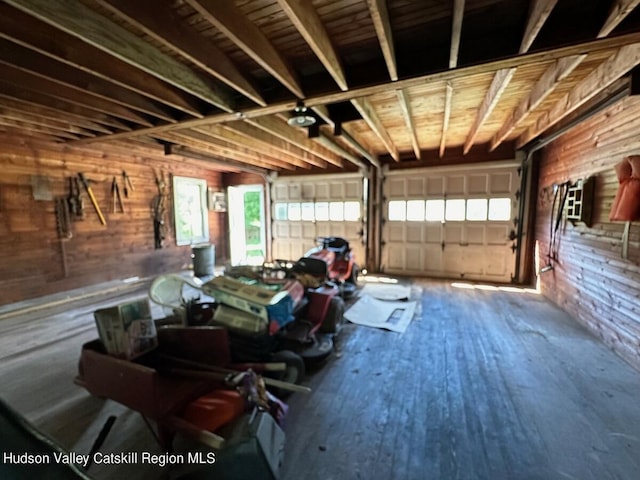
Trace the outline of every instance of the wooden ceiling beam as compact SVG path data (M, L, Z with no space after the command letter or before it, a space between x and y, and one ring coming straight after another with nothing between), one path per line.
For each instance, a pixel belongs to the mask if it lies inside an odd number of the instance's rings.
M225 53L220 50L213 42L202 37L198 32L185 26L170 8L163 2L156 0L95 0L101 5L118 15L125 17L127 21L143 31L148 35L189 60L205 71L247 97L259 105L266 106L265 100L247 78L242 74Z
M88 44L77 38L36 19L6 4L0 4L0 37L8 39L15 43L31 49L58 61L74 67L171 107L195 117L202 118L199 105L191 96L149 74L130 65L107 53Z
M44 135L49 137L53 137L59 140L77 140L79 137L70 133L61 131L56 129L45 126L24 121L9 119L3 116L0 120L0 125L15 128L24 131L24 130Z
M602 90L640 64L640 43L621 47L617 53L604 62L576 85L576 87L566 94L546 113L539 118L536 123L524 132L516 141L516 147L521 148L539 135L574 111L596 95Z
M252 58L299 98L305 98L296 73L286 60L277 50L259 28L242 14L235 5L234 0L184 0L190 5L204 18L221 31Z
M474 122L469 132L463 148L463 154L467 154L474 143L477 135L497 104L516 71L515 68L500 70L495 74L491 84L481 104ZM528 20L520 47L519 53L526 53L529 49L539 32L551 13L558 0L535 0L531 7Z
M391 25L385 0L367 0L369 10L388 71L392 81L398 80L398 71Z
M80 116L67 112L32 103L19 99L8 96L4 94L0 94L0 106L36 115L44 119L58 121L62 121L89 131L104 133L108 134L113 132L112 131L97 123Z
M352 105L356 108L369 127L380 139L384 145L387 151L395 161L399 161L399 153L397 148L372 105L366 97L363 97L351 100Z
M59 119L55 119L45 118L35 113L30 113L23 110L5 106L0 99L0 115L4 118L28 123L71 134L76 138L81 137L95 137L96 134L92 132L72 124Z
M421 160L421 151L418 140L417 133L414 121L409 98L408 97L408 93L403 89L396 90L403 117L410 135L412 147L417 160Z
M128 109L133 110L153 116L164 121L175 123L176 119L168 111L147 98L74 68L61 63L37 52L4 40L0 39L0 63L6 64L30 74L100 99L118 104Z
M141 125L152 126L148 119L130 110L119 105L67 86L31 74L9 65L5 64L2 75L2 80L12 84L19 88L28 89L37 92L43 92L52 97L59 98L71 103Z
M599 30L598 38L603 38L609 35L640 3L640 0L615 0L610 11L609 15L600 31Z
M454 69L457 67L459 47L461 36L462 24L464 13L465 0L454 0L453 10L452 31L450 52L449 59L449 69ZM446 141L446 137L449 124L453 94L453 87L450 81L446 83L445 92L445 98L443 118L443 124L439 152L440 159L444 156Z
M515 55L483 63L441 71L420 76L351 89L345 92L332 92L308 97L304 100L306 106L312 108L317 106L348 101L354 98L370 96L402 88L410 88L434 82L440 82L489 73L494 73L498 70L523 66L543 62L550 62L568 56L599 52L631 44L640 42L640 32L633 32L627 34L584 42L537 52ZM255 119L293 110L297 103L293 99L280 102L275 102L265 107L246 108L234 113L221 113L213 114L201 119L192 119L183 121L178 125L162 125L130 132L112 134L111 138L116 139L151 134L169 130L235 121L239 119ZM84 140L80 142L89 142L92 140Z
M305 168L310 168L313 164L302 160L307 156L307 152L296 146L270 134L266 131L244 122L239 121L230 123L223 125L227 129L236 132L244 137L246 142L251 142L259 148L266 148L276 150L281 158L298 167ZM318 159L318 162L326 165L326 161Z
M338 54L334 47L323 23L312 3L307 0L277 0L280 6L292 22L296 28L319 59L341 90L346 91L348 87L344 70Z
M528 96L524 98L507 120L494 135L490 142L490 151L496 149L505 138L546 98L555 90L556 86L574 70L587 57L586 53L581 53L577 55L572 54L564 59L559 59L545 71ZM604 38L639 4L640 0L616 0L607 19L597 35L598 40Z
M159 138L177 143L188 148L198 149L219 155L228 160L232 160L239 164L246 163L252 166L266 169L281 168L292 170L294 168L287 164L276 160L264 155L259 154L247 148L235 145L200 131L192 130L185 130L187 131L171 132L161 135Z
M233 105L229 96L216 86L205 81L189 68L113 22L80 3L61 0L4 0L9 4L94 46L144 71L228 112L233 111Z
M250 135L245 135L225 124L201 127L194 130L224 142L252 152L259 157L271 159L269 163L280 168L291 168L293 167L310 168L310 165L289 155L285 155L273 148L271 144L258 141ZM233 122L238 125L241 122Z
M309 154L304 160L313 165L322 168L326 167L326 162L339 167L343 165L339 157L323 148L310 141L305 130L291 127L282 119L275 117L264 117L247 120L248 123L256 127L264 130L268 133L298 147Z
M68 114L85 120L89 120L105 127L115 128L120 132L131 132L132 130L130 126L115 118L110 116L84 107L62 99L57 98L38 92L27 90L24 88L5 82L0 77L0 96L3 98L10 98L27 104L34 107L43 107ZM110 138L110 134L100 138Z

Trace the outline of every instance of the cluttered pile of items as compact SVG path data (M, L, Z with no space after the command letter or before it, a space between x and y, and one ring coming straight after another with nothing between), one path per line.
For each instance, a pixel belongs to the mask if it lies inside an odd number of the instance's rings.
M226 478L277 478L283 459L284 432L283 426L288 407L283 399L293 392L309 393L311 389L300 384L310 363L316 364L326 359L333 349L333 340L343 322L344 304L337 285L320 281L313 286L306 286L287 271L284 275L271 269L251 276L229 274L217 277L203 284L194 279L170 274L157 277L150 288L148 297L93 312L100 338L83 345L76 382L94 395L111 399L139 412L157 425L156 435L162 447L170 451L175 433L191 437L215 451L217 462L207 467L212 475L224 468ZM149 298L170 313L166 318L152 320ZM185 290L200 292L213 301L200 301L200 296L186 299Z

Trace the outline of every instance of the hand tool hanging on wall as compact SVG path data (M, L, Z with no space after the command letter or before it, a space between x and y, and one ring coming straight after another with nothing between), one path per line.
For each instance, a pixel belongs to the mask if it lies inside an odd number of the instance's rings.
M86 191L97 214L102 225L106 225L106 221L102 213L97 201L89 184L89 180L85 177L83 173L78 173L78 177L84 186Z
M548 260L547 265L541 268L540 272L542 273L554 269L554 262L558 260L559 255L558 254L559 245L558 240L558 231L564 214L565 206L571 182L567 181L559 185L555 184L553 185L554 195L550 213L549 238L549 244L547 258Z
M68 267L66 259L66 251L65 244L72 236L71 225L68 206L67 203L67 199L61 197L55 198L55 205L56 223L58 235L60 241L62 261L64 277L68 277Z
M116 176L114 176L112 182L111 190L112 196L112 213L116 213L119 207L121 213L125 213L124 207L117 180Z
M68 210L70 214L72 220L84 219L84 203L82 198L78 177L69 177L69 193L67 198Z
M129 190L133 191L135 190L132 182L128 174L123 169L122 173L124 188L124 192L125 198L129 198Z
M158 195L153 200L154 237L154 246L157 250L163 248L163 242L165 238L165 217L166 209L165 205L166 189L166 184L164 176L164 172L161 171L160 174L155 173L155 180L158 190Z

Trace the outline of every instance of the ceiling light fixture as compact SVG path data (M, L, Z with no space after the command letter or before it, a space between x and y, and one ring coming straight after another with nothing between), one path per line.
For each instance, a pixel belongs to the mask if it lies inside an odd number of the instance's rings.
M308 113L308 109L307 108L302 101L298 101L296 106L294 109L294 115L286 121L290 126L295 127L308 127L314 125L316 122L316 118Z

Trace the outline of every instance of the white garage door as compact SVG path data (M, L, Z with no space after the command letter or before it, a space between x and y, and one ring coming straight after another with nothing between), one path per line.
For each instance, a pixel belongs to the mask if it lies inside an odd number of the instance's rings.
M273 181L271 193L273 226L272 253L274 259L296 260L311 248L317 245L316 241L318 237L336 236L344 238L349 242L358 263L362 264L365 257L361 233L364 227L363 190L363 177L359 174L335 174L333 175L322 175L287 177L278 178Z
M383 229L382 271L393 273L498 282L510 282L515 268L514 242L511 238L516 229L514 221L517 214L517 193L520 183L517 164L500 162L480 165L468 165L443 169L425 169L388 172L385 178L385 221Z

